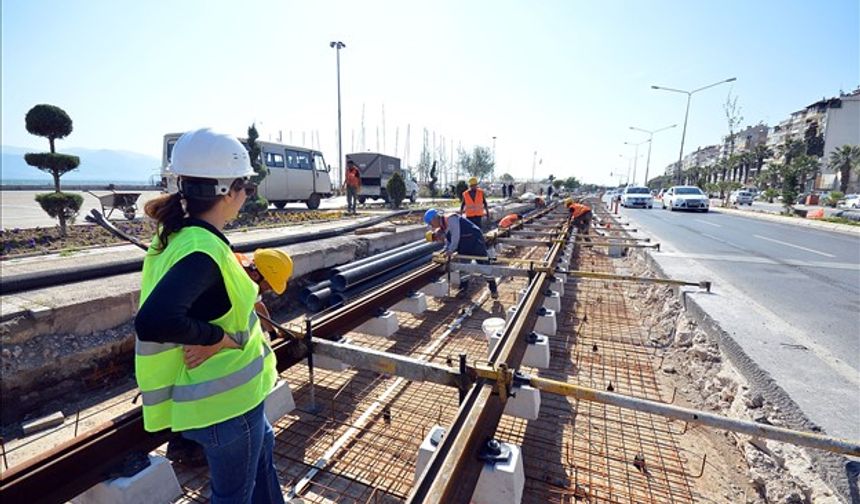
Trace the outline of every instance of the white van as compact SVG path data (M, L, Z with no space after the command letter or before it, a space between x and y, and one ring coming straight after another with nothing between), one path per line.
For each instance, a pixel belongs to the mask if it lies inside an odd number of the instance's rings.
M315 150L272 142L258 140L257 144L261 151L261 163L268 169L268 173L261 183L259 193L280 210L289 202L304 202L309 209L318 209L321 199L331 197L332 187L328 168L321 152ZM182 133L172 133L164 136L161 176L168 192L175 192L177 188L175 179L167 168L171 158L173 147ZM247 146L247 139L239 138L241 142Z

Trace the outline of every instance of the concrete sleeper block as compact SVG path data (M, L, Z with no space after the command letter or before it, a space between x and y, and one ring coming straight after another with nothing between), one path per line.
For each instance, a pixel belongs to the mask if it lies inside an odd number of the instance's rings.
M557 312L561 311L561 297L558 292L554 291L549 291L549 293L545 294L543 306L549 310Z
M131 477L122 477L104 481L95 485L71 500L75 504L146 504L156 502L172 502L183 494L172 466L166 458L161 456L149 455L150 465Z
M540 391L528 385L518 386L513 387L514 396L508 398L504 410L504 414L528 420L536 420L539 416L541 398Z
M289 384L286 380L279 380L275 385L265 400L264 410L269 423L273 425L282 417L294 410L296 406L294 400Z
M414 295L406 298L394 305L392 309L413 314L420 314L427 310L427 303L426 294L419 292Z
M420 290L425 294L437 298L443 298L448 296L448 283L447 279L443 278L435 282L432 282Z
M392 336L399 330L399 323L395 313L391 311L386 311L383 315L372 318L365 322L355 329L358 332L375 336L385 337L387 338Z
M551 310L544 310L543 314L538 316L534 328L534 332L550 336L555 336L557 333L557 327L556 312Z

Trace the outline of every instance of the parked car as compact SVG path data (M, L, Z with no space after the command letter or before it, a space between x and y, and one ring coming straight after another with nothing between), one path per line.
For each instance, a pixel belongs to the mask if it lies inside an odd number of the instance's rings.
M754 196L751 192L744 190L736 190L731 193L729 199L730 204L737 205L741 205L746 204L751 206L754 200Z
M668 208L670 211L679 210L694 210L704 212L708 212L709 208L709 200L706 194L699 188L695 186L674 186L665 192L662 201L662 209Z
M630 207L653 208L653 200L651 196L650 191L647 187L635 186L627 186L624 190L621 196L621 205L624 207Z
M837 203L837 207L841 208L845 208L856 209L860 208L860 194L847 194L844 198L839 200Z

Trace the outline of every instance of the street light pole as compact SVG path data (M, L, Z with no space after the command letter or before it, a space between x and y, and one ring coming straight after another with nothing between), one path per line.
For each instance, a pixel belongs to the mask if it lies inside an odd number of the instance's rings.
M634 186L636 183L636 174L638 162L639 155L638 154L638 147L643 144L650 141L650 139L642 142L636 143L628 142L624 142L625 145L631 145L635 147L634 159L633 160L633 176L632 178Z
M532 180L532 183L536 182L535 181L536 160L537 151L534 151L533 158Z
M648 130L641 128L630 126L630 129L633 130L643 132L649 134L648 143L648 152L647 156L645 177L644 181L644 185L647 186L648 182L648 178L650 167L650 159L652 146L653 142L653 138L654 134L663 131L673 128L677 126L677 123L669 126L655 130Z
M687 95L687 100L684 123L682 133L681 143L678 162L678 166L676 172L676 181L680 184L681 174L681 170L686 132L692 95L697 92L722 84L732 82L738 80L734 77L733 77L690 91L677 89L660 86L652 85L651 88L657 90L661 90L680 93Z
M337 88L338 110L338 169L339 185L342 185L344 180L343 167L342 138L342 125L341 102L340 69L340 61L339 54L341 49L346 47L344 43L340 41L330 41L330 47L336 49L337 73Z

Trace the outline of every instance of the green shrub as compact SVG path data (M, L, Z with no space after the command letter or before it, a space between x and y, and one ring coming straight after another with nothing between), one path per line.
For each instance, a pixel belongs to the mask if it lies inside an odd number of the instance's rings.
M462 201L464 192L469 189L468 185L465 180L458 181L454 191L457 198Z
M67 220L73 222L79 211L83 202L83 197L78 194L52 192L50 193L37 194L35 199L41 207L50 217L55 218L63 217L63 220Z
M406 195L406 187L403 179L399 172L394 172L386 184L386 189L392 208L399 208Z
M844 193L839 191L833 191L829 193L829 197L825 201L821 201L820 203L827 206L834 207L836 206L838 201L844 197Z

